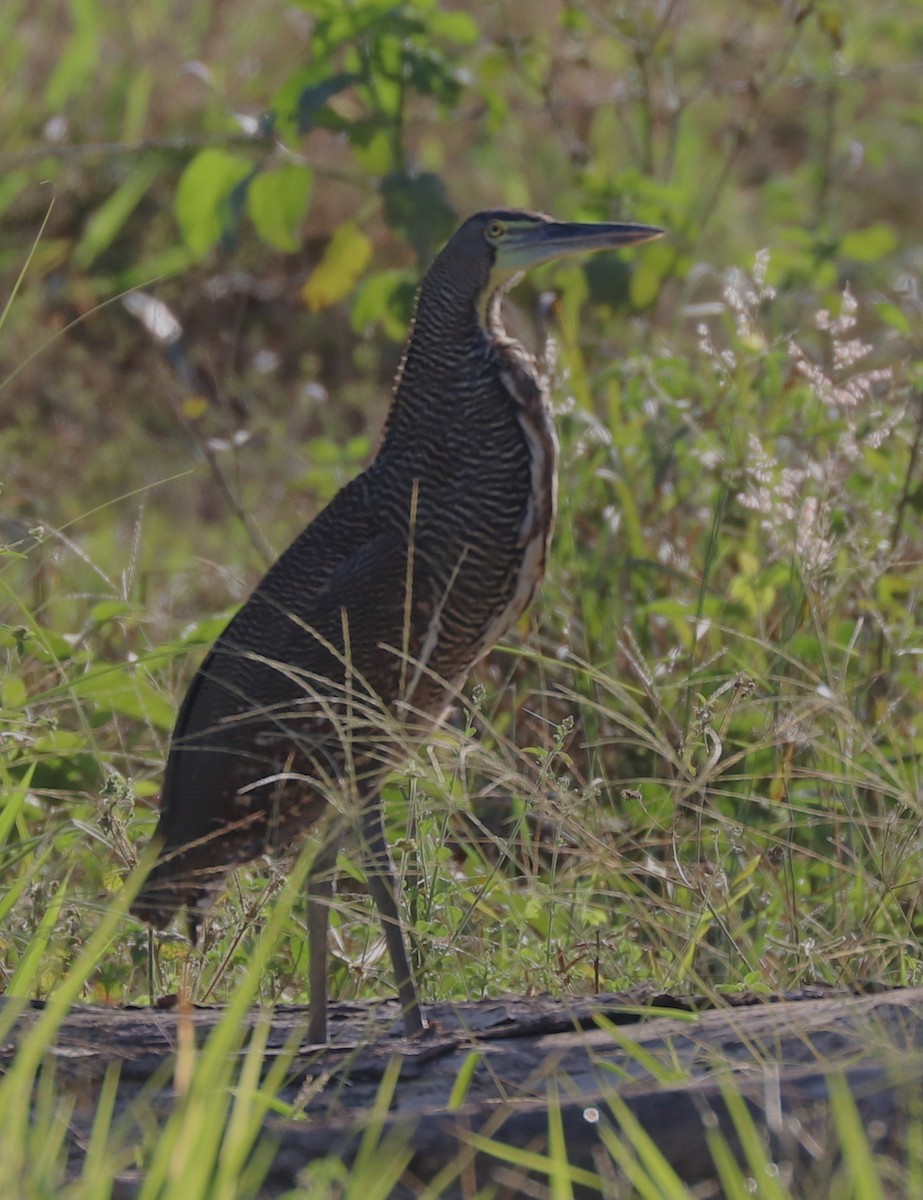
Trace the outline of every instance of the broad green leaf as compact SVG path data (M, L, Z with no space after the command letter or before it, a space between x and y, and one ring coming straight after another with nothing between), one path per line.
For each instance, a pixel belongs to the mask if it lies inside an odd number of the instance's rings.
M338 93L352 86L361 78L351 73L340 73L325 77L315 65L297 72L286 81L275 95L272 106L277 128L282 132L283 136L296 137L319 125L341 129L348 124L328 107L328 101Z
M343 453L339 443L329 437L321 436L311 440L306 447L306 458L315 465L335 465L341 463L343 459Z
M361 332L379 323L388 337L395 341L402 341L406 336L411 315L415 288L415 279L411 273L400 269L389 269L376 273L363 282L357 293L352 308L351 321L354 331Z
M431 50L405 54L405 75L409 86L424 95L432 95L443 105L450 108L457 104L462 94L464 75L440 55Z
M71 730L61 729L53 729L36 736L33 742L33 749L39 754L48 754L67 755L87 749L84 737Z
M354 84L359 77L349 73L340 73L329 78L316 85L305 87L299 94L297 108L297 117L299 132L306 132L315 124L317 117L330 98Z
M882 321L906 335L910 335L910 323L906 314L898 305L890 302L875 303L875 311Z
M27 699L27 693L24 680L18 674L9 674L0 680L0 704L9 709L17 709L25 706Z
M372 253L372 243L354 222L347 222L336 230L319 264L311 274L302 289L302 297L309 310L316 312L334 305L350 293L371 259Z
M295 251L300 247L299 229L308 205L313 175L309 168L290 163L273 170L259 173L249 185L247 199L248 212L260 236L273 247L283 251Z
M413 247L421 264L429 262L439 244L447 238L456 224L457 216L448 198L442 178L428 171L417 174L406 171L394 171L380 183L385 216L390 227L401 233Z
M187 245L199 256L204 256L218 240L228 226L230 214L228 202L235 189L246 179L253 169L249 158L217 148L208 148L196 155L187 166L179 180L175 200L175 214Z
M892 227L882 223L846 233L840 243L840 250L842 255L861 263L869 263L877 261L893 252L897 244L897 237Z
M476 20L469 13L436 11L428 15L426 23L431 35L443 38L458 45L474 45L478 40L480 33Z
M361 462L367 459L372 449L372 443L370 437L366 434L360 434L348 440L343 448L343 457L350 462Z
M355 122L349 130L349 138L356 161L362 169L372 175L383 176L394 167L394 147L392 131L377 118L373 120Z
M92 670L71 685L71 691L79 697L92 700L100 710L114 713L144 722L148 722L157 728L167 731L172 727L174 716L173 708L153 687L144 676L129 666L113 665Z

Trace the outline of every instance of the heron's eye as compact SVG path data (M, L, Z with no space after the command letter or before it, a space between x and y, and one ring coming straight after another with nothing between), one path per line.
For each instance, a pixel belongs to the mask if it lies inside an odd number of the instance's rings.
M495 240L499 238L505 233L506 228L502 221L496 220L492 220L488 226L486 232L488 239Z

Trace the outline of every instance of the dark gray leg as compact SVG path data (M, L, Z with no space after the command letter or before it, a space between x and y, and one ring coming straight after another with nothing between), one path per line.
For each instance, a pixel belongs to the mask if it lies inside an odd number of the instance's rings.
M418 998L409 962L396 901L396 888L394 866L384 832L379 796L375 796L365 805L360 818L360 834L363 863L366 870L369 891L378 909L394 972L401 1007L405 1033L409 1037L419 1036L427 1027Z
M318 851L309 871L307 882L308 907L309 969L310 1004L307 1037L310 1044L325 1044L327 1040L327 1003L329 910L333 889L333 875L340 843L340 827L335 824L328 834L328 839Z

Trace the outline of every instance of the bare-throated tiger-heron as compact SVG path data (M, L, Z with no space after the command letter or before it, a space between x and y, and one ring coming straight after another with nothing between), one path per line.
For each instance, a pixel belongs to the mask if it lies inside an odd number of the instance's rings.
M393 865L383 829L379 790L386 776L444 716L471 669L523 613L543 575L556 505L557 447L550 402L530 355L503 330L501 296L528 267L560 257L640 243L662 235L657 227L619 223L564 223L533 212L498 210L479 213L461 224L424 277L380 447L369 468L345 486L275 563L223 632L193 679L179 713L168 757L157 830L159 857L131 911L160 929L185 905L191 938L221 881L235 866L291 842L329 812L329 824L309 875L310 1041L326 1041L328 918L336 853L350 829L357 833L368 886L382 920L408 1036L425 1029L398 913Z

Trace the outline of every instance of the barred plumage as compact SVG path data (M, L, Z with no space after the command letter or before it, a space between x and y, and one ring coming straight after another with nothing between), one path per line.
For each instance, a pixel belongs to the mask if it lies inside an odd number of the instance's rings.
M555 509L557 450L550 404L528 355L503 330L498 306L502 292L528 265L563 255L649 240L662 232L644 225L564 225L540 214L501 210L475 215L455 233L425 276L381 445L370 468L346 486L276 562L226 629L194 678L177 719L166 770L158 829L159 857L132 911L160 929L185 905L193 938L204 907L229 870L311 827L331 805L336 813L310 878L311 1039L325 1040L328 876L340 841L351 824L359 833L371 890L382 915L408 1034L424 1028L398 921L391 864L382 829L377 792L385 776L440 719L470 670L523 612L543 574Z

